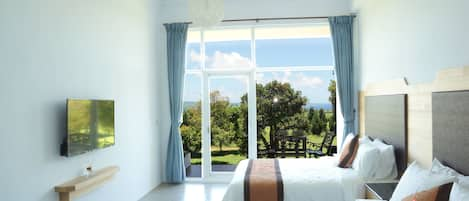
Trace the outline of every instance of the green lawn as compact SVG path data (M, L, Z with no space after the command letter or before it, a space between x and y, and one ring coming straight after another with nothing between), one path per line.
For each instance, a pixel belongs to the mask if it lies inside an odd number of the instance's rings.
M237 151L212 151L212 164L225 164L223 165L230 164L237 164L242 160L246 159L247 157L242 155ZM201 161L200 154L197 156L193 156L191 160L191 163L194 164L201 164Z
M322 143L325 133L323 133L319 136L320 135L308 135L307 138L308 142L318 143ZM333 145L336 146L337 144L337 138L334 138Z

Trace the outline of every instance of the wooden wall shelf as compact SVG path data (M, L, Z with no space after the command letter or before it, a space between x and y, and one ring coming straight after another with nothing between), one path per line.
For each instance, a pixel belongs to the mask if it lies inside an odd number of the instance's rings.
M112 179L115 174L119 171L119 167L115 166L111 166L99 170L94 172L88 177L82 176L73 179L55 187L55 192L59 192L59 201L70 201L74 198L91 191L95 189L111 179Z

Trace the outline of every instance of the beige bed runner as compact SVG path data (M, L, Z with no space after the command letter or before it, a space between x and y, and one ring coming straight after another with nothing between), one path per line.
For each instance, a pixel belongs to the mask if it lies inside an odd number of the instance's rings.
M283 201L284 195L282 178L278 159L258 159L254 160L250 159L248 163L244 181L244 201Z

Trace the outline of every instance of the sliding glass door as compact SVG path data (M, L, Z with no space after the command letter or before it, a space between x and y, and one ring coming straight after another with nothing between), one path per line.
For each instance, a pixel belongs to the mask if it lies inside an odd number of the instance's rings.
M210 115L209 121L210 153L210 167L211 173L224 172L230 172L234 171L240 161L244 159L248 158L248 124L249 120L248 115L248 76L239 75L237 76L216 76L209 76L208 83L209 95L207 103Z
M232 173L241 160L259 158L306 157L307 150L315 149L314 144L321 144L327 135L335 132L336 114L335 91L335 77L333 67L332 43L328 22L299 25L245 26L232 26L207 29L193 29L189 30L186 57L186 74L184 112L184 120L181 130L186 159L187 177L212 178Z

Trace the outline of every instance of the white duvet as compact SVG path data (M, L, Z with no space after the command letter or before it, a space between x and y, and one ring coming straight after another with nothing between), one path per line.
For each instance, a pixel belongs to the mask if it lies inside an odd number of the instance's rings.
M281 170L284 187L284 201L355 201L355 199L363 197L364 181L359 177L357 172L352 169L344 169L337 167L337 159L332 157L323 157L319 159L279 159L279 165ZM244 177L248 162L248 159L240 162L236 170L233 178L222 201L243 201L243 197Z

